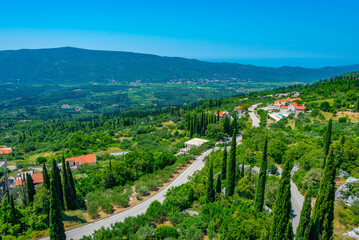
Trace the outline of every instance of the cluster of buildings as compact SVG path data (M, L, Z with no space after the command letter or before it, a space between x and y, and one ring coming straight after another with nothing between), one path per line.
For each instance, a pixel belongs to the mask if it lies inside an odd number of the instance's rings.
M294 98L286 97L288 98L276 100L273 104L274 105L270 105L267 107L278 111L284 116L290 116L288 115L293 114L296 116L300 113L304 113L306 108L305 106L301 105L300 105L296 102L302 101L302 99L298 97Z
M213 115L218 116L219 113L219 119L226 118L231 118L231 117L228 112L229 111L222 111L218 113L217 112ZM238 114L238 118L246 117L245 116L245 110L241 107L243 106L239 106L235 108L235 110Z

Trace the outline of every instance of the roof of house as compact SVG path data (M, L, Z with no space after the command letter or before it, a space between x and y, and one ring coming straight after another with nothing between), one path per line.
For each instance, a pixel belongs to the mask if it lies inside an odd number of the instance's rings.
M194 138L190 140L186 142L185 141L185 145L192 145L199 146L203 144L204 143L209 142L209 140L202 139L198 138Z
M305 110L306 107L304 106L296 106L296 109L301 110Z
M242 109L242 106L238 106L238 107L235 108L237 109Z
M289 105L297 106L299 105L295 102L294 102Z
M289 100L292 101L299 101L297 100L302 101L302 99L298 97L299 98L293 98Z
M35 173L31 175L34 185L35 184L43 183L43 174L41 173ZM18 177L16 180L16 186L22 185L22 178Z
M288 97L284 99L277 100L277 102L283 102L290 101L290 97Z
M11 153L13 151L11 147L3 147L5 148L0 148L0 155L7 154Z
M286 106L282 105L281 108L286 109L288 109L288 106Z
M219 114L220 117L223 117L224 114L227 114L228 116L228 112L226 111L223 111L219 112ZM218 114L216 113L215 114L216 117Z
M77 165L80 165L88 163L90 164L91 163L95 163L97 162L96 155L94 154L90 154L86 155L82 155L77 157L67 158L66 161L75 161L76 166Z

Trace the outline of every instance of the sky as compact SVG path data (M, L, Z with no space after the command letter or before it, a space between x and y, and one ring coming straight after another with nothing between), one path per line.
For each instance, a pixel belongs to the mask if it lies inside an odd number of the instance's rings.
M274 67L286 65L291 66L317 67L353 64L359 64L359 19L358 15L359 1L355 0L281 0L237 0L233 1L169 0L158 1L118 0L85 1L79 0L46 1L32 0L0 0L0 50L50 48L67 46L91 49L125 51L154 54L164 56L174 56L219 62L226 61Z

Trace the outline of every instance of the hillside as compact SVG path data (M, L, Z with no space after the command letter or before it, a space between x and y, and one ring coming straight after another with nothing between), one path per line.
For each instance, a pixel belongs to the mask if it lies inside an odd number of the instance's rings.
M286 67L276 68L262 67L232 63L214 63L175 57L162 57L154 55L115 51L105 51L89 50L67 47L62 48L29 50L14 50L0 51L0 84L10 82L31 84L42 83L80 83L97 82L101 83L116 82L126 83L131 82L159 83L170 82L206 82L214 80L228 80L232 82L243 81L266 82L311 82L336 75L359 70L359 65L355 65L336 67L328 67L317 69L310 69L298 67Z

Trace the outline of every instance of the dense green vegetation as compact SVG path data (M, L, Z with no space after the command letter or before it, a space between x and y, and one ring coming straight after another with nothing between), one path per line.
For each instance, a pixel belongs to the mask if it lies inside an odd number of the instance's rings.
M346 170L352 176L359 176L359 119L348 114L356 114L359 85L358 73L352 73L305 86L299 86L212 100L205 100L173 108L160 106L143 110L139 109L103 114L94 113L62 116L58 119L51 119L35 114L31 121L5 118L0 124L1 145L5 144L14 147L14 152L8 156L9 164L27 170L33 166L43 166L44 184L33 186L27 177L26 191L18 187L11 190L10 197L3 197L0 214L1 234L7 239L25 239L43 235L46 230L61 240L65 221L76 210L86 211L89 217L96 219L103 213L112 214L116 207L127 207L132 193L140 200L161 187L181 168L197 155L224 137L233 136L228 156L223 143L217 144L220 149L211 153L204 168L193 176L188 183L169 190L163 204L154 201L145 214L127 219L122 223L117 223L110 229L101 229L92 236L82 239L150 239L202 239L206 236L210 239L293 239L290 211L290 178L296 183L300 191L308 197L317 197L312 217L307 206L301 216L307 216L307 221L300 224L311 227L312 238L330 239L332 235L339 240L342 232L334 230L333 219L348 229L358 223L358 202L349 207L341 203L334 205L335 177L338 169ZM234 109L238 106L248 106L255 103L269 103L280 97L275 94L295 91L300 90L302 101L311 112L288 117L274 123L269 123L267 112L262 110L261 128L252 128L248 117L237 119ZM96 153L98 161L97 165L85 165L72 173L64 158L88 153ZM191 137L207 138L210 142L183 155L175 155ZM232 118L217 118L214 113L227 110ZM236 132L242 133L242 144L236 146L235 141ZM354 183L346 194L355 194L359 188ZM340 106L327 99L341 98ZM129 152L121 156L112 156L111 152ZM295 164L299 169L291 176L290 171ZM277 169L283 166L283 172L280 177ZM76 224L80 224L86 220L75 219ZM199 214L188 214L187 208ZM354 90L348 99L348 89ZM302 231L302 237L310 233ZM326 160L323 169L322 165L324 156ZM321 106L327 100L328 106ZM225 187L225 197L221 191ZM60 170L57 163L62 163Z

